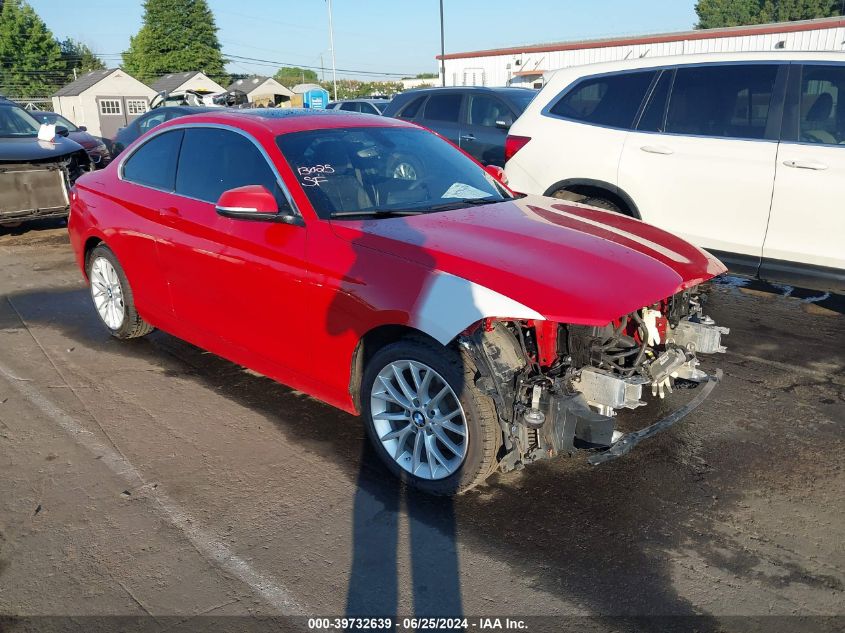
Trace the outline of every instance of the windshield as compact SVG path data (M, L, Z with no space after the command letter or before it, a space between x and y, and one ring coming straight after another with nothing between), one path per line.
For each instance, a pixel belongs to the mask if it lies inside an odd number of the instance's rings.
M70 132L75 132L79 131L77 127L66 118L56 113L32 112L32 116L41 123L46 124L54 124L63 126Z
M318 215L324 218L399 213L423 213L499 201L510 198L510 194L479 166L453 146L430 132L419 129L367 127L324 129L286 134L277 138L277 143Z
M32 138L37 137L40 125L31 115L21 108L14 106L0 106L0 138Z

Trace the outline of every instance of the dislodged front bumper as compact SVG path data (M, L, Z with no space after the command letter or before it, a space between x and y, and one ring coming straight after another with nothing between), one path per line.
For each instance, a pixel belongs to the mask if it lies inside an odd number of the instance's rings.
M588 462L594 466L617 458L627 454L640 442L657 434L667 429L680 421L704 402L722 379L723 373L721 369L717 369L714 375L709 377L695 397L688 403L657 422L643 429L625 434L619 437L605 450L589 457Z

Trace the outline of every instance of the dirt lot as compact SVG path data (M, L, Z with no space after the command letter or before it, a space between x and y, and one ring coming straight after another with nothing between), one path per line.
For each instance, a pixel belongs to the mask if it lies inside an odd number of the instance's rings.
M626 458L592 468L581 458L544 463L518 473L495 476L487 486L455 500L421 498L398 487L368 451L360 421L160 332L130 343L111 339L98 322L61 227L46 225L27 232L0 233L0 553L0 613L10 615L154 615L161 630L175 630L162 616L291 614L567 616L559 625L617 626L594 616L696 616L696 630L730 630L761 616L809 616L786 621L792 630L845 623L845 434L845 318L808 301L720 285L713 290L709 312L731 329L728 354L716 358L726 377L710 400L679 426L641 445ZM632 627L653 631L654 620L631 623Z

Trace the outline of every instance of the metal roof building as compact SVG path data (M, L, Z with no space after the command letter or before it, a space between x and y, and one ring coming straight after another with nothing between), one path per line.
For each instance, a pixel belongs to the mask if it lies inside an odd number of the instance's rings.
M544 73L564 67L634 58L722 52L743 52L779 50L806 51L845 51L845 18L835 17L814 20L625 37L518 46L460 53L450 53L436 58L445 62L445 85L450 86L473 85L542 87Z

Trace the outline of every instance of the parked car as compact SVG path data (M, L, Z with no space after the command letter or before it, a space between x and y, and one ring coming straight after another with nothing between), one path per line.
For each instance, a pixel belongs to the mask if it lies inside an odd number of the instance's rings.
M511 129L508 144L507 179L517 191L550 195L615 210L659 226L713 252L735 271L773 281L830 291L845 291L845 214L841 213L845 194L845 60L841 53L805 53L777 52L714 54L681 58L645 59L575 67L558 71Z
M354 112L359 112L367 114L382 115L386 107L390 103L390 99L377 99L373 98L367 99L354 99L342 100L330 102L326 105L326 109L335 109Z
M384 111L384 115L414 122L437 132L486 165L505 166L505 142L508 130L536 95L537 90L517 88L460 87L456 88L429 88L412 90L396 95Z
M58 113L42 111L33 111L29 113L39 122L43 124L52 124L64 127L68 132L68 138L80 144L87 152L95 168L104 166L112 159L109 151L103 140L88 133L86 126L77 126L69 120Z
M217 109L212 107L176 106L159 106L140 116L125 127L119 129L114 139L111 140L111 153L114 158L121 153L126 147L143 134L164 122L187 115Z
M537 196L517 197L468 156L430 131L399 121L336 112L266 109L207 113L167 122L132 144L107 169L77 181L68 230L77 261L89 282L96 313L111 334L122 339L144 336L157 327L351 413L360 413L376 450L392 472L429 493L452 494L480 483L497 467L506 470L583 447L606 449L590 458L598 463L627 453L637 442L680 419L711 392L716 383L698 368L697 354L720 352L723 330L702 314L697 285L726 270L714 257L666 232L621 215ZM703 385L695 400L645 431L625 435L615 430L615 410L641 406L644 387L663 397L674 380ZM414 178L398 177L394 165L410 158L418 167Z
M78 176L90 169L91 160L81 145L64 136L68 132L57 126L55 135L38 137L43 127L27 111L13 102L0 98L0 226L16 226L24 221L39 218L63 217L67 215L69 206L69 188Z

